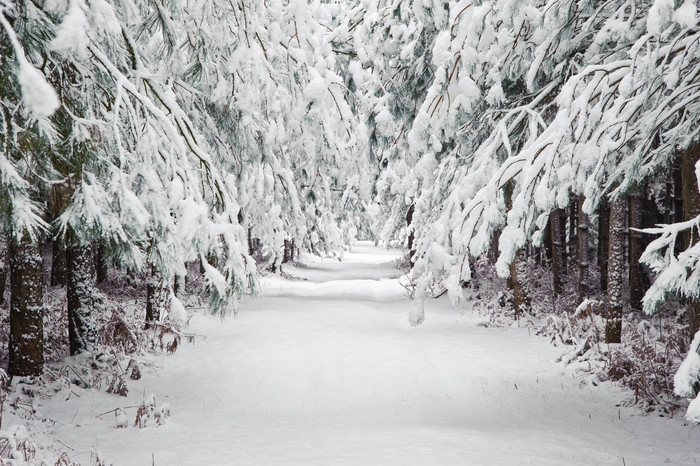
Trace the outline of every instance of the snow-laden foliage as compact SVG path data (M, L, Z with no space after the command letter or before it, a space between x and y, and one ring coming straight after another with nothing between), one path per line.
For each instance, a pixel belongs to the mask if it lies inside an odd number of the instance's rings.
M462 285L472 278L473 260L498 248L497 272L508 277L516 252L527 245L541 245L551 210L568 207L572 196L584 196L583 211L592 217L603 199L618 199L669 169L677 154L699 142L700 92L700 30L696 1L614 0L606 2L565 0L513 1L398 1L357 2L338 32L357 58L351 67L370 136L371 154L378 167L375 198L386 206L384 233L388 236L415 235L414 276L440 281L448 288L453 302L462 300ZM659 277L644 301L646 310L651 313L672 294L697 297L699 270L697 244L684 251L674 251L675 238L683 231L697 231L697 220L652 230L660 236L642 257ZM415 206L411 224L403 229L409 204Z
M336 5L296 1L213 3L148 0L113 4L102 1L62 0L44 4L3 2L0 10L3 28L2 83L9 96L4 101L0 188L5 224L17 234L27 230L32 235L48 229L44 219L54 220L54 231L67 242L106 244L113 261L131 269L153 271L168 281L185 274L185 263L201 260L210 290L212 311L225 313L235 308L238 296L255 291L253 248L278 265L285 240L295 240L298 246L323 254L343 248L358 231L367 231L369 188L362 127L358 120L353 94L342 72L348 61L332 47L330 31L341 12ZM48 192L52 202L43 204Z
M530 241L539 241L550 210L567 206L571 195L585 194L587 214L593 213L602 197L620 195L668 165L671 153L689 146L697 137L697 33L697 14L691 1L675 8L672 2L584 1L515 2L506 0L489 2L381 2L370 6L359 4L341 29L352 41L358 62L350 69L360 90L374 156L379 159L380 175L376 184L378 193L388 195L387 204L395 213L414 201L416 209L411 229L416 232L418 248L416 272L447 276L455 298L459 298L459 284L470 279L470 257L478 257L490 249L494 231L500 232L498 272L506 276L516 250ZM392 234L405 218L391 215L386 232ZM503 188L512 183L512 204L508 208ZM372 35L382 34L383 41L371 40Z

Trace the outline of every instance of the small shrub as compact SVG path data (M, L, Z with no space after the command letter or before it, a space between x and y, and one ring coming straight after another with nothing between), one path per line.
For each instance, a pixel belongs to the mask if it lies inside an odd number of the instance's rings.
M166 423L170 416L170 409L168 404L157 407L154 395L151 395L144 399L139 407L138 407L134 425L136 427L142 428L150 426L160 426Z

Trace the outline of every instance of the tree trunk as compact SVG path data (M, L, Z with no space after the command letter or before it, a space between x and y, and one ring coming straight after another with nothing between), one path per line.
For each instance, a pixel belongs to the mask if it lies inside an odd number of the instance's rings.
M74 190L74 185L61 183L52 185L50 191L50 195L48 199L48 205L51 221L56 220L65 210L70 203ZM51 240L52 250L51 273L50 286L66 286L67 282L66 259L66 250L64 244L59 241Z
M700 215L700 193L698 190L698 182L695 167L700 159L700 144L696 144L681 154L681 176L682 182L683 216L685 221L690 220ZM690 321L690 335L691 341L700 328L700 300L696 298L687 298L687 304ZM686 236L685 242L688 248L698 242L698 234L697 230L693 230Z
M95 275L97 283L103 283L108 277L110 263L105 244L101 241L99 241L96 246L95 263Z
M294 240L285 239L284 242L283 258L282 262L285 263L294 262L294 251L295 245Z
M568 241L565 240L565 245L568 245L568 254L565 255L565 263L564 267L570 267L570 272L573 278L575 271L574 261L578 256L578 205L577 198L573 197L570 197L568 216Z
M520 316L523 312L529 312L531 307L531 302L529 294L527 275L527 256L525 248L520 248L516 253L513 261L511 265L511 285L513 293L514 309L516 317Z
M156 322L161 320L165 311L168 309L170 296L168 284L161 274L152 266L152 272L147 284L146 319L146 323L145 328L150 328L152 322Z
M648 279L644 270L639 260L647 245L646 239L644 234L633 229L642 229L645 225L644 200L644 188L635 190L630 197L630 206L629 221L630 225L629 246L629 265L630 297L630 308L637 310L642 310L642 300L648 288Z
M608 265L610 230L610 205L607 199L602 199L598 209L599 214L598 229L598 264L600 276L600 291L606 294L608 285Z
M589 226L590 224L588 215L583 212L583 205L585 198L583 195L579 195L577 201L578 223L578 299L579 303L588 298L590 293L589 288L590 259L589 248Z
M566 212L562 209L555 209L550 213L551 241L552 272L554 292L557 296L563 292L563 277L566 272L566 266L565 251L566 243L565 218Z
M67 283L67 276L66 251L63 245L58 241L52 241L52 250L51 277L51 286L65 286Z
M530 311L530 300L527 277L527 254L525 248L519 248L516 252L510 267L510 276L508 281L508 285L512 291L515 316L519 317L521 313ZM504 195L506 206L509 211L512 207L512 197L514 184L511 180L504 188Z
M608 304L606 328L605 333L606 343L621 343L623 301L623 282L625 275L625 254L626 232L626 200L622 198L612 202L610 212L610 224L607 292Z
M93 251L90 243L79 244L77 242L66 247L67 297L67 301L69 328L69 343L71 355L93 350L95 342L95 326L93 313L94 309L94 299L95 273Z
M19 241L13 238L10 242L11 293L10 312L9 374L13 376L37 376L43 373L43 300L42 260L38 242L32 240L26 232Z
M547 223L545 227L542 232L542 245L538 254L538 264L543 265L547 264L547 265L551 264L552 258L552 243L553 241L551 232L552 232L551 220L552 218L552 213L550 212Z
M9 266L8 259L8 240L6 234L0 230L0 305L4 302L5 289L7 278L7 274Z
M411 229L408 238L407 243L407 247L409 251L409 255L411 264L414 264L415 247L414 246L415 237L415 233L411 225L413 220L413 216L415 211L415 203L412 203L409 207L406 216L406 222L407 228Z

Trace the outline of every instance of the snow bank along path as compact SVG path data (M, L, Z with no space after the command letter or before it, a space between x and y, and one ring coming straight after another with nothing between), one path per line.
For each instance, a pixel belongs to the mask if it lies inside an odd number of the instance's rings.
M396 254L362 243L340 261L307 258L307 266L285 270L306 280L286 281L278 277L263 279L263 295L244 303L237 319L224 320L197 314L190 327L206 337L191 345L183 344L174 355L160 357L161 369L131 384L130 399L95 392L91 400L73 398L54 406L58 437L79 450L94 444L116 465L624 465L696 464L699 429L684 426L682 420L639 415L634 409L615 406L629 395L612 386L590 387L568 373L565 367L553 362L560 353L543 339L529 336L527 330L494 330L475 325L484 318L439 299L426 302L426 323L413 329L406 320L410 303L398 281L386 278L398 274L392 267ZM143 394L153 393L158 403L169 402L173 416L163 427L115 429L112 416L94 417L114 407L135 404Z

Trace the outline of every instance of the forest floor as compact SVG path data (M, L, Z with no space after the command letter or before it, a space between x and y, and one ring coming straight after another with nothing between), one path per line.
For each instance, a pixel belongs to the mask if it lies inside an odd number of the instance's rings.
M31 430L45 429L67 447L72 461L88 463L92 446L114 465L601 465L690 465L700 462L700 428L686 425L680 412L673 418L646 415L624 403L632 394L608 382L593 386L556 361L562 350L520 328L498 329L477 325L486 318L471 310L471 303L455 308L444 298L426 301L426 321L419 327L410 327L407 316L411 304L398 280L395 265L399 252L383 250L361 242L341 260L304 257L304 265L284 268L286 278L275 276L261 279L262 295L243 303L237 317L224 320L195 313L187 330L199 335L194 344L183 343L173 355L157 354L154 370L144 370L142 379L130 382L127 398L91 389L41 400L40 412L52 422L32 425ZM171 416L163 426L133 427L137 404L152 394L158 407L169 403ZM122 406L130 424L127 428L116 428L117 418L111 410Z

